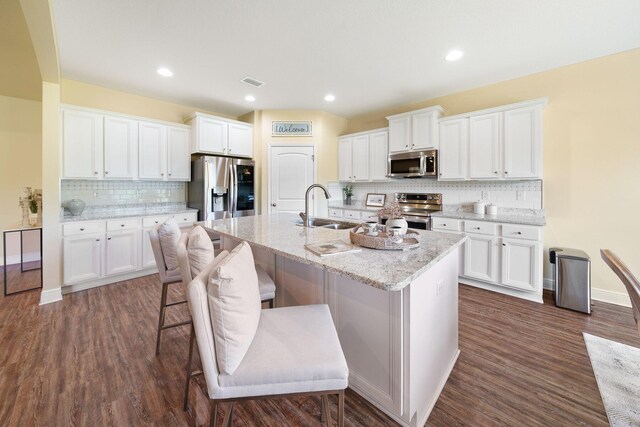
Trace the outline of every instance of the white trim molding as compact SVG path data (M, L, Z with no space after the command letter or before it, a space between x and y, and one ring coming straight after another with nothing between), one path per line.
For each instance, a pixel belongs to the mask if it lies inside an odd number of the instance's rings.
M60 301L63 299L61 289L60 287L47 290L43 290L41 293L40 304L38 305L44 305Z
M619 292L596 288L591 287L591 295L593 300L609 303L626 307L631 307L631 303L628 294L623 292ZM555 284L553 279L545 278L544 281L544 289L554 291L555 289Z

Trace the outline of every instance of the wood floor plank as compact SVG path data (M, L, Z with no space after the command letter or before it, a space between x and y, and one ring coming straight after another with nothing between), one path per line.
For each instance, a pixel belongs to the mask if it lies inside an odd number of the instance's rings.
M189 327L168 329L163 333L161 354L155 357L155 337L161 289L157 275L153 275L65 296L62 302L40 307L38 291L0 298L0 426L196 426L209 425L209 405L204 380L201 376L192 382L189 411L182 410ZM607 426L607 419L582 337L582 331L639 347L640 343L630 309L596 302L592 316L556 308L547 294L543 305L460 285L459 339L461 354L446 385L427 422L428 426L576 425ZM278 426L321 426L319 397L296 397L236 403L233 425L237 427ZM346 390L345 425L350 426L392 426L396 423L353 391ZM188 318L187 306L179 305L168 309L167 321L176 322ZM185 299L179 286L172 286L169 291L170 301ZM334 421L337 414L337 399L331 398L330 408ZM221 420L229 408L220 404L217 415Z

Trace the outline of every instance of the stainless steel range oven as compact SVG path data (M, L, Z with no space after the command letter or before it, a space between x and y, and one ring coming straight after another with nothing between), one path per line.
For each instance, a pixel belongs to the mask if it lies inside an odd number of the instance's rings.
M442 209L442 194L438 193L395 193L395 198L403 212L403 217L407 222L409 228L427 230L431 230L431 213L441 211ZM387 218L381 218L382 224L386 223Z

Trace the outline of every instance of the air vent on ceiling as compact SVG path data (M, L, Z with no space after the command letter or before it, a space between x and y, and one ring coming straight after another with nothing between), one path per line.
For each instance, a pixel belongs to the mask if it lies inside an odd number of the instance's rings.
M246 77L241 80L241 81L255 87L260 87L266 83L250 77Z

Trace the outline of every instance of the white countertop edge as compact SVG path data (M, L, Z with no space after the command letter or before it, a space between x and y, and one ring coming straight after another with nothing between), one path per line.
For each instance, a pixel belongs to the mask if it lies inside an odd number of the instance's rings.
M198 212L198 209L192 208L184 208L175 210L160 212L148 212L136 214L108 215L84 216L65 216L59 221L62 223L76 222L93 221L130 218L136 218L153 216L170 215L185 213Z

